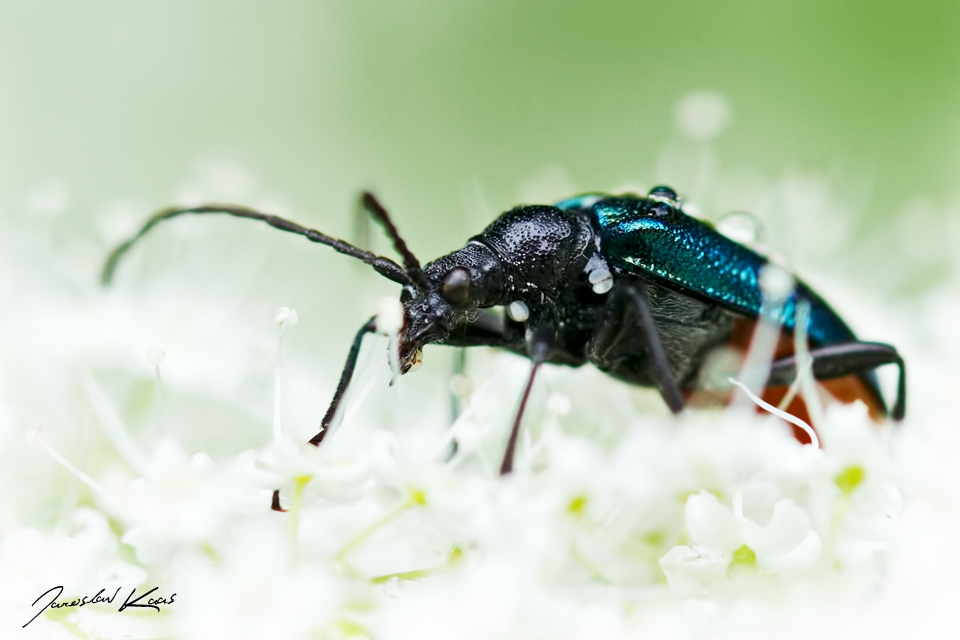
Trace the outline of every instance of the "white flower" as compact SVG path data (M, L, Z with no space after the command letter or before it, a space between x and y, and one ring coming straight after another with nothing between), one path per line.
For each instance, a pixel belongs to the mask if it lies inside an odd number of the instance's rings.
M293 482L309 482L307 489L310 495L337 502L354 502L372 488L373 478L368 454L358 449L344 450L329 443L319 447L308 443L298 442L287 436L272 441L259 455L257 461L258 468L265 473L263 486L276 489Z
M133 478L124 470L117 468L104 479L103 506L128 526L122 540L136 549L139 561L149 563L167 557L183 547L194 548L214 542L225 533L225 526L232 516L244 509L251 492L256 490L256 478L248 466L245 471L241 465L221 469L206 456L199 454L190 458L172 440L161 440L149 462L146 477ZM265 494L262 498L265 509L269 499Z
M672 588L686 595L693 591L708 591L719 582L717 566L722 564L724 571L732 562L749 566L756 565L761 571L786 575L799 574L813 567L819 559L822 549L819 536L812 530L809 514L790 500L780 500L775 504L772 518L763 526L735 514L708 491L687 497L684 513L686 525L693 547L676 546L660 562Z
M730 561L730 556L719 551L695 545L691 546L675 546L658 561L672 590L682 596L694 596L704 594L726 582L726 574Z
M344 613L343 622L350 621L342 607L354 590L349 580L339 580L318 565L291 568L286 553L287 524L280 515L246 522L234 531L232 536L217 546L218 562L212 564L207 556L191 554L185 556L173 566L173 577L178 595L177 605L170 607L178 638L204 640L211 638L244 639L326 637L336 631L340 612ZM364 601L362 590L355 602L361 605Z
M85 594L91 588L113 587L115 583L132 586L140 585L146 578L146 573L140 568L123 561L119 556L119 544L105 517L91 508L81 507L74 513L72 527L67 535L50 533L27 527L17 528L4 537L0 558L0 605L22 615L27 613L30 602L52 586L64 585L64 599Z

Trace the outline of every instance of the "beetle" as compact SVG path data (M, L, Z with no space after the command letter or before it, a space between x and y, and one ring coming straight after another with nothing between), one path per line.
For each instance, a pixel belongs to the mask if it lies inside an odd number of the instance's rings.
M658 388L671 412L678 414L695 395L698 375L712 349L726 345L745 348L764 309L759 275L768 259L684 212L680 198L670 187L656 186L646 196L594 194L575 196L550 205L521 205L502 214L463 247L422 266L398 232L385 208L369 191L362 194L361 205L386 229L403 264L282 218L239 206L219 204L159 211L137 233L114 250L105 264L101 280L109 284L120 258L157 223L184 214L221 213L265 222L276 228L301 235L369 265L381 275L401 285L404 318L398 341L400 373L406 373L419 361L424 346L433 343L462 347L499 347L529 358L533 365L512 427L500 469L501 474L511 473L520 423L538 371L545 362L577 367L589 362L609 375L634 385ZM904 418L906 385L904 360L892 345L859 340L838 314L806 284L797 279L795 287L780 306L777 319L788 334L794 330L800 301L809 306L808 326L812 374L840 400L864 400L874 417ZM362 325L354 337L332 401L311 444L320 445L348 388L364 337L377 330L375 316ZM763 396L776 403L799 369L791 340L782 334ZM895 363L899 374L895 402L888 412L873 369ZM791 413L804 412L801 399L790 406ZM495 307L506 308L506 315L491 312ZM280 509L277 492L273 507Z

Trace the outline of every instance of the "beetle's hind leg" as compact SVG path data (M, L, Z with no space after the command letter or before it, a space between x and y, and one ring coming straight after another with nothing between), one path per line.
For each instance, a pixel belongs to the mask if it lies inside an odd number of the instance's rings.
M897 395L890 416L896 421L902 420L905 414L906 390L906 374L904 361L895 348L887 344L867 342L850 342L823 346L811 349L810 354L813 359L812 372L816 379L824 381L862 373L887 364L895 364L898 368L898 378ZM796 356L788 356L772 362L768 386L790 385L796 376L797 367Z

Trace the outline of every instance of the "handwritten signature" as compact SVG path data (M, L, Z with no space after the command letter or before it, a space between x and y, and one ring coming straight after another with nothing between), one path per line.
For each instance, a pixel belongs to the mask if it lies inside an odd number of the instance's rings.
M48 608L52 609L82 607L88 604L106 603L112 604L117 597L122 587L117 587L116 591L110 596L104 595L105 589L100 589L94 597L85 596L76 599L59 602L56 600L62 596L64 588L61 584L49 589L38 597L31 606L34 607L46 596L53 594L49 601L23 626L24 628L31 623ZM135 598L136 588L131 589L130 593L118 609L120 613L129 608L151 608L159 612L161 605L174 604L177 593L173 593L168 597L157 596L152 598L147 597L159 589L155 587ZM144 598L148 598L145 603L141 603Z

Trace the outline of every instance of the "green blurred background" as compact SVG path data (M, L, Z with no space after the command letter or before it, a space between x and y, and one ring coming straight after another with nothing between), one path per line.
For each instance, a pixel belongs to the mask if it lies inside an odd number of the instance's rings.
M334 233L348 235L351 201L362 186L378 189L424 258L444 252L521 198L523 182L558 166L577 190L601 190L660 181L656 155L672 137L676 104L690 90L715 90L728 97L734 113L729 127L716 142L717 155L728 165L748 166L774 177L789 168L824 171L840 162L869 177L868 211L877 220L894 215L917 193L943 205L956 196L954 181L960 165L960 2L694 1L642 2L380 1L261 1L3 0L0 4L0 204L6 216L22 212L25 193L54 177L69 193L68 220L84 221L118 198L137 198L146 210L171 202L176 188L204 161L228 161L244 167L302 219Z

